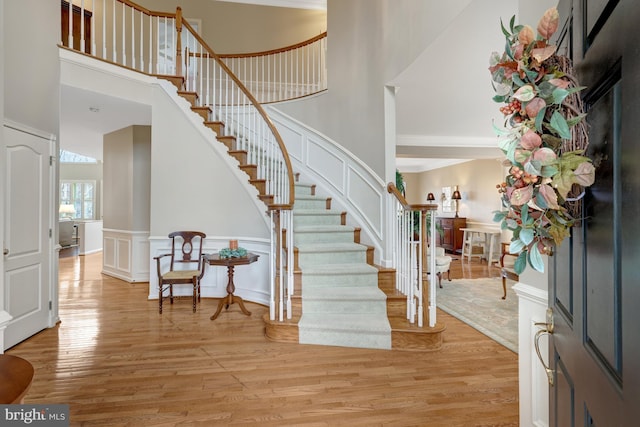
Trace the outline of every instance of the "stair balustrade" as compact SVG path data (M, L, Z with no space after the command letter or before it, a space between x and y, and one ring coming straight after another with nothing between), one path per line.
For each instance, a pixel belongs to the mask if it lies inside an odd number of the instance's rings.
M220 54L219 56L232 71L252 93L261 104L276 102L304 97L321 92L327 89L327 77L325 57L327 38L327 33L325 32L317 36L297 44L278 49L253 53L233 54Z
M194 27L183 18L180 6L175 13L151 11L128 0L84 0L77 6L63 2L69 17L68 23L62 23L68 35L61 45L135 71L151 75L168 78L175 83L180 94L191 98L193 107L202 109L205 124L216 132L218 139L229 141L230 152L242 152L246 159L246 167L251 170L252 181L261 181L261 198L268 208L272 226L271 281L271 304L270 317L282 321L285 311L290 319L290 295L293 291L293 251L286 252L284 248L293 246L292 210L294 202L294 181L290 159L281 137L259 102L225 63L201 38ZM287 242L282 242L283 229L288 229ZM74 14L84 17L74 20ZM84 7L89 6L94 10L89 10Z
M391 208L395 215L395 226L391 227L392 257L393 267L396 271L396 289L407 297L407 319L412 323L417 322L418 327L423 327L425 310L424 305L425 290L423 289L424 283L425 271L431 271L428 281L427 297L428 321L429 327L434 327L436 323L436 279L435 257L429 257L431 264L430 269L425 269L427 257L427 244L432 247L436 246L435 232L435 216L438 206L437 204L409 204L392 182L387 185ZM430 230L427 234L427 223L430 223ZM432 216L428 222L427 215ZM428 244L427 236L431 237Z

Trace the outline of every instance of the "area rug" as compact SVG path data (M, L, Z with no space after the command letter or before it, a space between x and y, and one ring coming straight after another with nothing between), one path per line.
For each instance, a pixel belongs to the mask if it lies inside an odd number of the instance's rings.
M439 308L471 326L504 346L517 353L518 349L518 305L517 296L511 288L515 282L507 281L507 298L502 301L502 282L500 278L481 278L477 279L460 279L449 281L445 279L442 283L443 288L438 288L436 302Z

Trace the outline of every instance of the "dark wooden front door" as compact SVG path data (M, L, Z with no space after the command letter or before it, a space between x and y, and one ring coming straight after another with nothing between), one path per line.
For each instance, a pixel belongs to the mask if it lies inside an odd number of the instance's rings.
M549 361L553 372L554 385L550 389L550 425L559 427L576 426L640 426L640 58L640 3L635 0L561 0L559 4L560 19L566 21L562 44L572 55L580 83L588 88L584 93L587 107L590 139L588 154L597 167L595 184L586 190L582 206L583 220L551 258L549 300L555 326L550 345Z

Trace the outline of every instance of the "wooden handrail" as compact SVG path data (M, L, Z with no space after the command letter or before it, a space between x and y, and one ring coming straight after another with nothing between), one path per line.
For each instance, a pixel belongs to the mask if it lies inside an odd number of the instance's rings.
M390 182L387 186L387 191L394 196L405 210L414 211L420 211L424 212L438 209L438 204L409 204L394 184Z
M281 48L271 50L249 53L225 54L219 54L219 58L240 58L255 57L264 56L287 52L293 50L309 45L315 42L327 37L327 31L305 41L292 45Z
M295 201L294 188L294 178L292 166L288 152L280 134L262 106L245 86L213 50L206 43L187 21L183 20L182 25L187 28L192 35L218 64L229 76L251 102L263 119L273 134L278 144L284 159L287 168L289 185L289 203L278 205L269 205L269 209L292 209Z

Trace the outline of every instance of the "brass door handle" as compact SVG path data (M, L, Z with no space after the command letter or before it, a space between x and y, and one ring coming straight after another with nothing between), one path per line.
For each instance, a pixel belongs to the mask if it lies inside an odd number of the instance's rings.
M549 384L553 387L554 385L554 376L555 372L545 363L540 351L539 344L539 340L543 335L547 335L551 336L554 332L553 311L551 307L548 307L546 313L546 323L538 322L534 324L537 326L543 326L543 328L537 331L534 338L534 344L537 355L546 373Z

